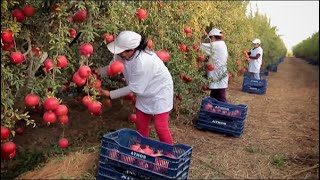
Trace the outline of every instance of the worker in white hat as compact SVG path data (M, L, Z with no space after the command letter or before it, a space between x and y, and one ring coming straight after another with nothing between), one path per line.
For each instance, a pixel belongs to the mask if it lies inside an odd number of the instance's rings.
M169 113L173 107L173 82L171 74L161 59L153 52L146 49L147 45L146 39L138 33L131 31L123 31L117 36L116 40L108 44L107 47L110 52L116 55L116 60L120 60L124 65L123 73L128 85L119 89L110 91L100 89L100 94L114 99L128 95L130 93L134 93L136 96L136 104L135 102L137 120L136 121L136 127L138 132L145 137L149 137L149 124L152 117L154 118L155 128L160 141L170 144L173 144L173 140L170 132L168 123L169 121ZM102 68L99 68L99 72L100 76L107 76L106 67Z
M213 28L208 34L208 35L210 39L210 43L201 43L200 47L208 57L209 61L208 63L213 64L214 68L213 70L207 70L207 76L211 81L209 84L209 89L211 90L210 95L210 97L217 99L218 101L227 102L226 93L226 89L228 86L228 79L229 79L228 75L227 66L228 52L227 47L224 41L223 40L223 35L222 31L216 28Z
M260 80L260 70L262 63L263 50L261 46L261 42L260 39L255 39L251 42L253 43L253 47L248 53L250 59L249 62L248 72L250 73L251 77L252 78Z

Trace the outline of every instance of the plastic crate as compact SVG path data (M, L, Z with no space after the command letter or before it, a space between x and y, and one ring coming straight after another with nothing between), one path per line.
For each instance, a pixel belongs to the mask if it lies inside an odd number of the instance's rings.
M240 131L244 128L245 120L245 119L241 121L233 120L227 120L223 119L215 118L213 113L206 113L200 112L199 115L197 123L204 123L208 125L217 127L234 131Z
M116 167L121 167L128 170L145 176L154 179L186 179L188 174L189 167L191 160L192 151L192 147L186 145L180 144L171 145L158 141L148 138L144 137L135 130L127 129L123 129L107 134L103 136L100 155L99 160L100 164L111 164ZM131 150L130 146L138 143L143 146L147 145L155 151L160 150L164 155L159 156L155 157L146 154Z
M243 92L246 92L256 94L262 95L266 93L266 87L255 87L247 86L243 86L242 89Z
M245 76L243 79L243 86L247 86L258 87L266 87L267 85L267 80L265 79L260 79L260 80L248 77Z
M246 118L247 110L247 105L242 104L236 105L231 104L224 102L222 102L210 97L207 97L202 100L202 101L200 109L200 113L210 113L212 117L228 120L235 120L242 121Z
M152 178L127 170L119 167L116 167L110 164L101 164L100 162L96 179L99 180L111 179L114 180L138 180L142 179L147 180L152 180Z
M269 74L270 73L266 70L260 70L260 76L261 78L265 76L268 76ZM251 77L250 76L250 72L246 71L244 75L245 76Z
M229 136L239 137L243 134L244 128L237 130L228 129L219 127L214 125L209 122L202 121L198 121L196 125L196 129L197 128L201 130L208 130L212 132L215 132L223 134Z

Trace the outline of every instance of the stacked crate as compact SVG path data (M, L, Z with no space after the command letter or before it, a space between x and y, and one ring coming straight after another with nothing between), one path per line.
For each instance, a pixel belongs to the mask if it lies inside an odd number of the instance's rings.
M187 179L189 167L191 161L192 147L181 144L170 145L159 141L144 137L135 130L127 129L122 129L103 136L99 161L99 167L97 177L98 180L107 179L128 179L132 180L145 179L155 180L160 179ZM147 146L153 150L157 154L148 154L139 150L135 150L134 147L140 146L142 149Z
M265 76L259 76L262 78L259 80L255 79L250 77L251 76L244 76L243 81L242 87L242 91L245 92L256 94L262 95L266 93L267 85L267 80L263 77Z
M242 104L238 105L235 105L219 101L211 97L207 97L202 100L198 119L196 125L197 129L207 130L220 133L231 136L240 137L242 134L244 129L245 121L247 113L247 105Z

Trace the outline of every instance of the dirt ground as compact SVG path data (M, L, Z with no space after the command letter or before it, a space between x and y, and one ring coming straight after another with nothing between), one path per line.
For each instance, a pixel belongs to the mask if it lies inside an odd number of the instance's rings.
M229 102L235 104L248 104L248 110L244 133L240 138L230 137L206 131L200 131L191 126L183 125L172 125L171 128L175 142L189 145L193 147L192 159L189 171L189 179L319 179L319 70L319 66L313 66L299 59L288 57L278 66L278 72L269 72L267 92L265 95L257 95L241 92L242 77L231 80L227 94ZM53 156L34 170L21 174L17 179L92 179L96 177L101 134L124 127L135 128L127 122L128 115L133 112L133 108L128 102L115 101L113 107L104 113L102 117L95 117L88 115L84 115L85 108L79 105L74 99L65 102L69 105L71 122L65 129L65 135L78 151L65 155ZM28 131L28 126L24 136L17 137L15 141L20 149L41 148L49 147L57 142L62 131L61 126L56 125L48 127L44 125L38 125L35 131ZM91 152L83 151L90 148ZM40 133L35 136L33 132ZM115 109L118 113L114 114Z

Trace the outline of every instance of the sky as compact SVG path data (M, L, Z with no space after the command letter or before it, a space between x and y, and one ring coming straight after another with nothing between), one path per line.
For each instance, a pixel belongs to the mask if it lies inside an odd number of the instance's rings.
M250 5L248 7L248 11L251 5L251 9L255 12L257 4L260 14L265 15L270 19L271 26L276 26L278 30L277 32L281 37L288 50L291 50L293 46L310 37L315 33L319 31L319 1L250 1Z

